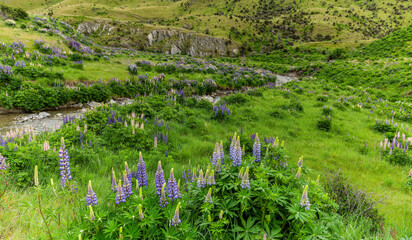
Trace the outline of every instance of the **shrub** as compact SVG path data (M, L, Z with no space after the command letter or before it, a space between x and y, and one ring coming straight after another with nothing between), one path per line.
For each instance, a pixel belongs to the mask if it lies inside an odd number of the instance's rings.
M412 159L408 154L407 152L399 148L395 148L392 151L388 152L387 156L386 154L386 160L392 164L394 164L404 166L412 166Z
M284 119L286 116L285 112L281 110L274 110L268 114L271 115L269 116L280 119Z
M221 104L217 105L219 106L213 106L213 113L211 117L211 119L219 120L222 121L228 119L229 117L232 113L232 112L228 107L227 108L225 103Z
M204 109L208 109L212 108L213 104L212 106L212 103L206 100L203 99L199 101L196 106L198 108Z
M107 148L117 150L121 149L132 148L137 151L141 151L145 149L149 149L149 146L151 146L152 142L149 143L148 139L152 139L145 136L145 130L139 129L141 128L135 130L135 134L132 133L132 128L126 128L121 122L115 125L110 125L109 127L105 127L102 132L102 137L105 141L104 140L104 144Z
M302 103L296 98L294 98L290 100L289 109L291 109L293 111L299 112L303 112L304 108L303 110L303 106Z
M15 21L11 19L7 19L5 22L6 25L12 27L13 27L17 24L16 23Z
M84 68L83 61L81 60L77 61L76 61L71 64L71 67L75 69L83 70Z
M247 94L251 96L255 96L262 97L263 95L263 89L253 89L255 90L250 90L246 92Z
M316 100L320 102L327 102L328 101L328 97L324 95L319 95L321 96L318 96Z
M338 213L348 216L359 216L364 217L371 220L376 230L379 224L385 220L379 213L375 206L383 201L375 201L372 199L372 195L360 190L355 188L345 179L340 171L328 171L326 177L324 185L325 190L335 202L339 204L339 208Z
M328 106L323 106L322 109L322 114L326 116L328 116L332 115L332 108Z
M330 130L332 126L332 118L329 116L321 116L317 121L317 127L319 130L326 131L330 131Z
M201 125L200 124L199 120L197 120L197 118L193 116L189 116L191 117L186 118L185 125L187 128L193 129Z
M130 74L135 75L139 74L138 73L138 67L134 64L132 64L128 66L128 70Z
M223 98L226 103L229 104L240 104L240 105L245 103L249 100L248 99L244 94L240 93L235 93L237 94L234 94L227 96Z
M388 124L384 122L381 122L377 121L373 127L373 129L374 129L379 132L382 133L394 133L396 132L396 128L392 125L388 123Z
M144 199L139 199L136 193L124 202L116 205L104 203L105 209L105 215L98 221L90 221L88 217L79 219L79 228L83 229L85 235L97 236L104 238L115 239L119 238L119 226L122 226L124 235L133 238L163 239L167 236L172 236L177 239L260 239L265 234L272 239L295 239L303 237L315 236L320 239L334 239L339 238L339 233L333 230L338 226L337 206L323 191L321 185L313 181L307 181L302 177L297 179L295 170L287 168L279 164L286 162L286 155L278 155L279 149L284 152L281 147L272 146L267 150L266 158L262 159L263 164L259 164L253 161L250 151L247 151L241 166L232 167L230 162L226 163L228 167L203 169L202 173L214 171L214 177L208 176L204 186L191 181L183 182L180 186L180 193L174 198L171 190L166 203L163 207L159 206L159 199L154 188L144 188ZM160 158L156 155L144 156L148 169L155 169L157 166L149 166L150 162L156 164L155 160ZM193 173L199 176L199 169L189 169L190 173L185 175L190 177ZM169 176L169 169L163 165L166 177ZM83 208L81 215L87 215L87 209ZM173 180L169 180L169 186L173 186ZM115 193L109 199L113 202ZM174 210L180 206L180 212ZM313 229L322 229L314 233ZM268 197L267 192L274 194ZM193 226L197 226L194 232Z
M20 8L15 8L9 7L5 5L1 4L0 7L0 11L4 13L9 17L13 18L15 20L21 19L25 19L28 18L28 13L22 9Z
M330 53L327 58L328 61L338 59L342 59L346 57L346 50L339 48L336 49L331 52Z

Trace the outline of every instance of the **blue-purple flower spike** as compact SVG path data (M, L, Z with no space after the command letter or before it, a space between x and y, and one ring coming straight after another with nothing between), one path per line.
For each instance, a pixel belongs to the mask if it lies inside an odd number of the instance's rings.
M67 181L71 180L72 178L71 174L69 158L68 153L66 148L65 150L64 139L63 137L61 147L59 151L59 158L60 158L59 162L60 168L59 166L61 178L61 187L63 188L67 186Z
M230 158L233 162L233 165L235 165L236 151L235 152L236 138L236 133L234 133L231 143L230 148Z
M161 192L159 203L162 208L167 206L165 205L168 205L168 202L166 197L165 192L166 183L164 183L162 187Z
M170 173L170 177L168 181L168 196L172 203L175 199L181 198L181 197L180 193L178 189L176 180L174 176L173 168L172 168Z
M211 188L209 188L209 190L205 198L205 203L207 203L207 202L212 204L213 202L211 195Z
M224 163L224 154L223 143L221 140L220 145L220 155L221 165L225 164Z
M0 171L4 171L8 169L6 168L9 168L9 166L6 162L6 160L7 158L2 156L0 153Z
M146 170L145 163L143 159L142 154L143 153L139 152L139 161L137 166L137 170L136 174L139 182L140 187L143 186L147 186L147 175Z
M98 201L95 193L92 188L91 181L92 180L89 180L88 191L86 198L87 205L97 205Z
M181 203L179 202L176 208L174 216L171 221L171 225L174 227L178 227L178 226L181 222L180 218L179 217L179 210Z
M133 194L132 189L132 183L128 180L128 176L126 171L124 171L123 176L123 190L126 197L127 198L129 196Z
M309 210L311 204L310 203L308 196L308 185L306 185L303 192L300 204L302 206L300 207L305 207L305 210Z
M114 192L118 191L117 190L117 186L118 188L117 183L115 173L113 169L112 168L111 179L111 190Z
M215 166L216 166L218 161L221 156L219 143L216 143L214 151L212 155L212 165Z
M257 159L254 161L259 162L261 161L261 144L259 139L258 134L256 134L255 141L253 147L253 156Z
M157 170L155 174L155 178L156 190L157 195L160 196L162 187L165 182L164 173L164 172L161 166L161 161L159 161Z
M117 187L117 188L115 200L116 204L119 204L121 202L126 202L126 196L123 190L122 183L120 179Z
M130 183L131 181L132 183L132 177L133 179L132 173L129 168L127 162L125 162L125 169L127 176L127 177Z
M241 182L241 188L250 188L249 173L249 167L247 167L245 173L242 177Z
M188 182L187 178L184 167L183 169L182 178L184 179L185 183L184 187L185 185L185 191L188 192Z

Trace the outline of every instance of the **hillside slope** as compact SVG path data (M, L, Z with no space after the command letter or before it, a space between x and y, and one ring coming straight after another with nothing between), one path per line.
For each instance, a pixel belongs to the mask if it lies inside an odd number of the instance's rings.
M124 21L130 21L142 24L140 28L145 28L148 24L156 26L185 28L192 31L242 42L248 42L249 47L266 45L262 50L267 52L280 47L281 39L305 42L325 42L329 44L319 44L323 46L355 46L384 36L403 26L408 25L412 20L412 2L405 0L376 1L378 0L360 1L326 0L322 1L308 0L303 1L289 0L276 1L272 0L203 0L161 1L157 0L137 1L125 0L121 1L103 0L86 1L82 0L57 0L44 2L39 0L26 1L19 0L6 2L7 4L23 7L31 13L40 14L52 14L78 24L86 19L100 19Z

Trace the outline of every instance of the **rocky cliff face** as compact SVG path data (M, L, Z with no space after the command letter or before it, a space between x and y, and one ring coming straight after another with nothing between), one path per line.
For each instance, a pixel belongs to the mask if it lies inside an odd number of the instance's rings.
M77 31L86 35L94 36L104 44L110 45L114 47L120 47L135 48L143 50L150 50L167 54L185 54L193 56L233 56L238 54L238 44L225 39L176 30L166 30L162 29L148 30L143 27L129 26L126 24L114 24L100 21L88 22L84 22L78 25Z

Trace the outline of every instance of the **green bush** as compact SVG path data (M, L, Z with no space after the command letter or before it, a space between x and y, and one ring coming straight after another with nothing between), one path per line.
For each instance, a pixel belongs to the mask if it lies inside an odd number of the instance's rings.
M328 97L324 95L319 95L321 96L318 96L316 100L320 102L327 102L328 101Z
M328 116L332 115L333 112L331 107L327 106L323 106L322 109L322 113L324 116Z
M382 122L377 121L373 127L375 130L381 133L394 133L396 132L396 128L392 125L388 123Z
M405 150L405 153L402 149L396 148L395 148L391 151L390 149L387 153L385 159L392 164L404 166L412 166L412 159L408 154Z
M272 117L280 119L284 119L286 116L285 112L281 110L274 110L272 111L268 114Z
M321 116L317 121L317 127L319 130L326 131L330 131L330 130L332 126L332 118L329 116Z
M224 97L223 100L228 104L240 104L240 105L245 103L249 100L248 99L245 95L246 94L241 93L237 93Z
M352 186L342 174L340 171L328 171L326 177L324 185L325 190L335 202L339 204L339 208L338 212L343 215L346 216L364 217L372 221L374 231L377 230L379 226L384 220L383 216L379 213L376 207L377 204L383 202L381 201L372 199L372 195L365 192L357 189Z
M27 12L20 8L14 8L1 4L0 7L0 11L4 13L8 16L16 20L23 19L27 19L29 15L28 14Z

